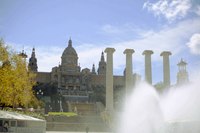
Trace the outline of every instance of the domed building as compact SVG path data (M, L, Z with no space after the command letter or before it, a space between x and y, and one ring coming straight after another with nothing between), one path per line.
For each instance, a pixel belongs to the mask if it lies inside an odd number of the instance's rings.
M78 65L78 56L75 50L72 46L72 41L71 38L68 42L68 47L66 48L65 49L62 55L61 60L61 68L63 72L74 73L80 72L80 67Z
M61 64L57 66L53 67L51 72L37 72L37 62L33 61L37 61L35 52L34 48L29 64L34 66L29 68L36 72L37 76L36 80L38 85L35 87L35 91L41 90L45 91L43 97L47 105L55 110L60 111L61 108L58 103L62 102L62 106L63 106L62 110L67 111L71 110L69 106L73 103L83 103L87 102L88 103L100 101L101 103L105 102L105 88L106 80L105 82L106 67L106 63L103 52L99 55L101 55L97 70L97 72L95 68L95 64L91 64L91 69L87 68L80 69L82 68L78 64L78 55L72 44L72 40L70 38L67 46L64 50L61 57ZM120 91L122 91L125 85L125 80L124 75L120 76L114 75L114 92L120 92L120 95L122 95ZM119 95L113 98L118 99Z

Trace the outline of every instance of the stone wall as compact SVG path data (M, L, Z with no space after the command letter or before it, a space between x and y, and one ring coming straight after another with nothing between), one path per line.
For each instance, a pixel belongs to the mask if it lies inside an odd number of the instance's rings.
M36 75L36 81L42 83L50 83L51 81L51 73L45 72L37 72Z
M102 132L108 131L110 130L109 128L104 122L100 116L100 115L81 115L77 116L70 117L62 116L47 116L46 121L47 119L47 131L80 131L85 132L87 126L88 128L89 126L89 131Z

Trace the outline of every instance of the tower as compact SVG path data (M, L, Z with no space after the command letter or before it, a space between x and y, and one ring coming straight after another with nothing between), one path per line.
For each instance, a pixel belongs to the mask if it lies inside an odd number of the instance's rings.
M99 75L105 75L106 71L106 63L104 57L104 52L102 52L101 55L101 59L99 63L98 74Z
M92 74L96 75L95 65L93 63L92 70Z
M23 49L22 52L18 54L21 58L22 57L25 61L27 57L28 57L26 53L25 53Z
M177 64L178 66L179 72L178 70L177 77L177 85L181 85L189 82L188 75L188 71L187 73L186 67L187 63L183 61L183 59L181 59L181 61Z
M37 59L35 55L35 48L33 48L32 51L31 58L29 58L29 65L28 63L29 69L30 71L37 72L38 67L37 64Z

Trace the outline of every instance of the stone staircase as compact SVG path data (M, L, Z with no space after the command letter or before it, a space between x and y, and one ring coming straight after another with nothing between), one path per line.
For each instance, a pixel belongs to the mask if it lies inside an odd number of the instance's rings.
M96 104L92 103L71 103L71 110L74 112L76 112L80 115L95 115L99 113L98 111L97 113L97 108Z

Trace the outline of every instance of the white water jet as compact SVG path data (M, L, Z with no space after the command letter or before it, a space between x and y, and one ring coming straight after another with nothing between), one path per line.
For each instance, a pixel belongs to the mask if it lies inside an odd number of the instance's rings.
M146 83L142 82L135 88L133 92L127 100L122 117L120 121L120 128L118 129L119 133L200 133L200 83L191 83L187 85L178 87L172 87L166 92L162 94L158 94L154 87L151 86Z

